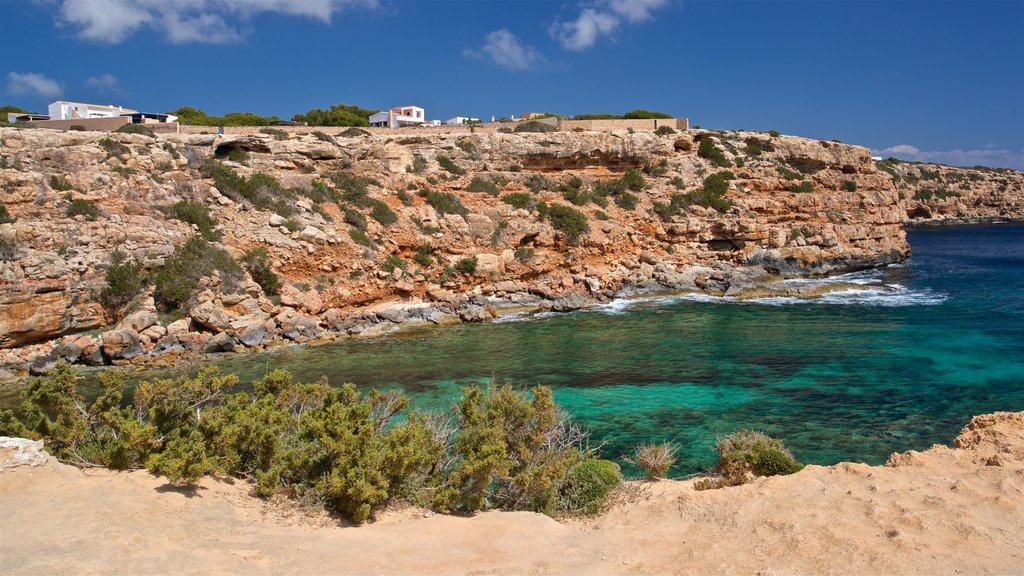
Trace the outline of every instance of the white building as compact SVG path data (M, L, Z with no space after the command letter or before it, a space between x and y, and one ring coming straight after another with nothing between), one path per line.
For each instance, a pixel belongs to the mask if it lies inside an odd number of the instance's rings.
M471 122L476 123L481 121L477 118L457 116L444 121L444 125L464 125Z
M132 114L138 114L137 110L129 109L118 106L107 106L74 102L62 101L57 101L50 104L48 108L50 119L55 120L63 120L97 118L115 117Z
M406 106L393 108L389 110L379 112L369 117L369 123L371 127L383 127L396 128L401 126L418 125L423 125L427 123L425 119L425 109L414 106Z

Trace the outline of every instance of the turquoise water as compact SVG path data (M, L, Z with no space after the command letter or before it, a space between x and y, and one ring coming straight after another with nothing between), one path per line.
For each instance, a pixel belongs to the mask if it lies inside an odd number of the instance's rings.
M229 358L220 363L247 381L279 366L309 380L326 374L332 383L351 381L365 387L405 389L416 406L441 409L447 407L465 384L495 380L521 386L544 384L553 387L555 398L578 422L589 428L606 456L619 460L640 442L674 440L683 446L676 476L697 472L714 465L714 438L742 427L756 427L782 439L803 462L826 464L847 460L879 464L893 451L926 448L934 443L948 443L972 415L1001 410L1024 410L1024 225L1003 225L914 230L908 233L914 256L905 266L847 276L864 287L818 301L775 299L743 303L712 299L664 299L512 322L457 326L372 341L349 342Z

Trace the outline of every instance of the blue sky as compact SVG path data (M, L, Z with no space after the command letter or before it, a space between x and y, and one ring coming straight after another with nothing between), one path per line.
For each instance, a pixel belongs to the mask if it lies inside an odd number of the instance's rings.
M413 104L425 107L430 118L509 116L537 110L571 114L651 109L688 117L702 127L767 130L865 145L885 155L958 164L1024 167L1024 2L654 0L471 1L329 0L0 0L0 102L40 111L55 98L125 105L147 111L165 111L189 104L216 115L239 110L288 118L307 109L341 103L377 108Z

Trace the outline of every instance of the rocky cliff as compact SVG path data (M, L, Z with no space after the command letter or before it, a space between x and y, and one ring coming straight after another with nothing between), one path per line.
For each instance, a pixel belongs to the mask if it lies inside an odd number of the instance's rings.
M746 290L765 290L773 276L829 274L897 261L909 254L902 225L909 218L1022 217L1022 173L873 162L866 147L753 132L588 132L455 134L405 133L383 136L268 133L252 137L128 134L0 128L0 183L5 214L0 215L0 365L45 367L59 357L95 364L145 358L155 353L193 348L214 352L343 334L375 334L401 324L485 321L504 308L571 310L589 301L648 291L689 290L741 297ZM243 272L203 270L195 288L172 306L153 287L158 278L192 273L179 267L186 242L202 233L211 240L198 250L248 260ZM114 252L137 269L139 288L124 302L104 299ZM923 194L934 182L957 193ZM270 271L281 279L271 295L266 279ZM252 263L262 247L266 261Z

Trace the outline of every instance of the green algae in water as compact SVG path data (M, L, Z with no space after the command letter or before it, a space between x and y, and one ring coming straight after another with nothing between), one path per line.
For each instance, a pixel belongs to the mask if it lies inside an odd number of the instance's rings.
M821 301L764 300L744 303L675 299L506 323L455 326L373 341L351 341L226 358L218 364L247 383L280 366L309 381L326 374L332 383L354 382L364 388L403 389L416 407L446 410L464 386L495 381L525 387L540 383L553 387L555 400L579 423L591 429L593 443L619 463L641 442L673 440L682 444L676 477L713 467L715 438L741 428L757 428L783 440L802 462L828 464L848 460L879 464L894 452L949 442L972 415L1024 407L1024 225L913 231L908 235L915 254L910 264L852 277L867 287Z

